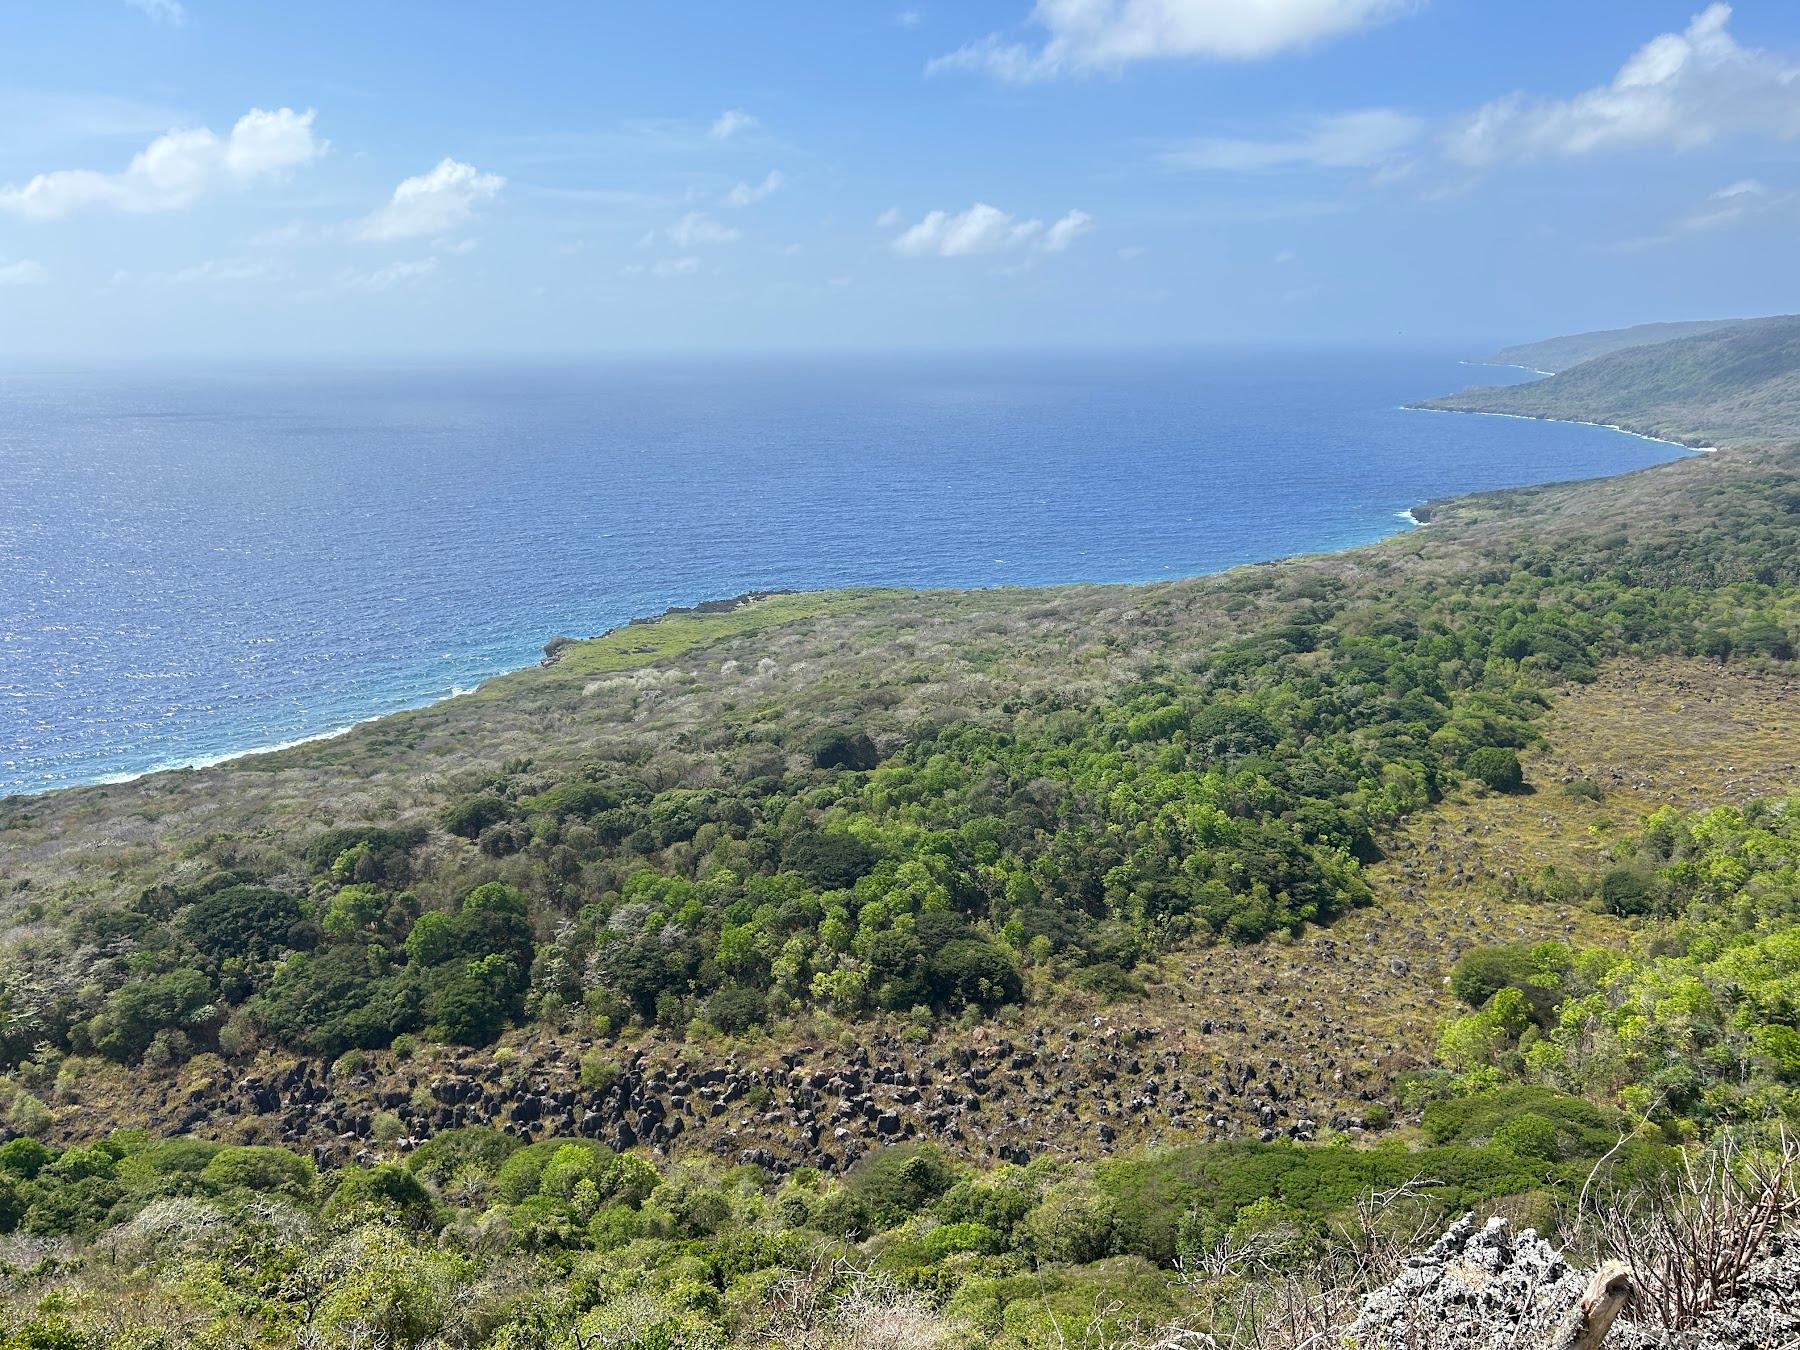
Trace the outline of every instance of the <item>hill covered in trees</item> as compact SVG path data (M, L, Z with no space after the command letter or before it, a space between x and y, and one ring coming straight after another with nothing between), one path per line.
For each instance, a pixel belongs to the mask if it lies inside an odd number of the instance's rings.
M1548 373L1559 373L1583 362L1629 348L1647 346L1715 331L1733 325L1734 320L1713 320L1651 323L1620 329L1598 331L1531 342L1503 348L1487 359L1491 363L1513 365Z
M0 802L0 1346L300 1346L1150 1345L1186 1326L1247 1344L1285 1318L1335 1319L1457 1210L1495 1207L1608 1255L1592 1201L1661 1214L1686 1158L1731 1141L1737 1169L1800 1111L1794 731L1800 726L1800 449L1742 429L1738 447L1613 479L1432 503L1426 528L1366 548L1163 585L940 593L866 591L760 597L558 646L553 662L337 738L196 771ZM1599 358L1534 390L1623 361L1621 382L1561 386L1623 408L1726 407L1725 389L1779 385L1783 320ZM1786 406L1770 393L1741 429Z
M1780 441L1800 426L1800 318L1788 316L1738 322L1671 341L1632 346L1587 360L1548 378L1515 386L1476 388L1419 405L1430 409L1495 413L1603 423L1688 444L1707 447Z

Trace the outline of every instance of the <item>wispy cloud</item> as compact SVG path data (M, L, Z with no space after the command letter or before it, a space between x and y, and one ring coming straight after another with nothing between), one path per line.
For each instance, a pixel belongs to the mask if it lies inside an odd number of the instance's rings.
M403 286L418 283L438 271L439 261L435 256L421 259L395 262L373 271L346 270L339 275L339 284L343 289L365 293L378 294Z
M670 226L665 232L669 241L679 248L686 250L701 246L728 244L740 238L740 232L736 229L722 224L699 212L692 212Z
M45 285L51 280L50 273L44 265L34 260L25 259L7 263L0 263L0 287L20 287Z
M668 280L696 275L701 269L701 260L698 256L689 255L659 259L653 265L631 264L620 269L620 275L627 277L638 277L649 276L659 280Z
M1774 191L1759 180L1745 179L1730 184L1709 195L1706 200L1684 214L1659 233L1627 239L1617 246L1622 251L1630 252L1669 244L1683 238L1729 229L1771 217L1792 216L1796 202L1796 194L1790 191Z
M57 220L84 209L108 209L139 214L185 208L216 187L245 185L277 177L285 171L310 162L324 153L328 145L313 134L314 111L299 113L286 107L272 111L254 109L242 116L224 138L205 128L169 132L150 143L122 172L110 173L83 169L54 171L37 175L22 186L0 187L0 211L32 220Z
M467 221L479 205L492 201L505 185L505 178L476 170L472 165L447 157L428 173L405 179L396 188L389 202L358 225L355 232L364 240L383 241L424 237L446 233Z
M128 5L144 14L154 21L172 26L183 26L188 20L188 12L180 0L125 0Z
M729 140L741 134L755 129L760 125L759 120L752 115L740 109L728 109L720 114L711 125L708 134L713 140Z
M1307 167L1366 169L1377 167L1416 146L1427 125L1420 119L1392 109L1371 109L1318 118L1294 134L1269 138L1204 137L1189 141L1163 152L1163 161L1176 167L1220 171L1251 172Z
M178 285L211 284L238 284L265 279L274 273L274 265L267 260L227 258L209 260L169 274L168 280Z
M726 201L731 207L742 208L755 204L774 194L784 185L785 179L780 170L771 170L759 184L740 182L727 194Z
M1009 82L1028 82L1062 76L1117 71L1136 61L1173 58L1260 59L1308 46L1387 20L1417 6L1417 0L1199 0L1036 0L1028 21L1044 33L1038 44L1015 41L997 32L929 63L928 74L955 70L982 71Z

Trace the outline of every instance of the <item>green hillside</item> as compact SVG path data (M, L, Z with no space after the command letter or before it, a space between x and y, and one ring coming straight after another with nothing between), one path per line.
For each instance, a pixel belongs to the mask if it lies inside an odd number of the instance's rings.
M1622 329L1597 331L1521 344L1502 349L1487 359L1490 363L1514 365L1549 373L1558 373L1582 362L1629 348L1646 346L1701 334L1731 326L1732 320L1645 323Z
M1790 439L1800 427L1800 318L1785 316L1740 322L1702 334L1603 355L1543 380L1514 386L1476 388L1418 405L1429 409L1495 413L1603 423L1696 446L1726 446Z

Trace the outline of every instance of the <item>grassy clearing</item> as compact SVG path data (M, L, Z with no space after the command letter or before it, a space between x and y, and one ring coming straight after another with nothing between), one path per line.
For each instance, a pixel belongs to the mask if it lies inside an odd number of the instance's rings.
M537 680L565 681L623 672L682 657L704 646L777 626L808 620L838 618L865 612L895 592L865 588L777 595L747 602L724 612L710 613L673 612L652 620L635 622L593 638L576 641L564 647L552 666L520 671L485 682L477 694L483 697L505 697L522 682Z

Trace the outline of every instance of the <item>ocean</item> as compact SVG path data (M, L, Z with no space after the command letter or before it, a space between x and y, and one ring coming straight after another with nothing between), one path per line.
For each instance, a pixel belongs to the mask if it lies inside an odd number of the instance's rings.
M1346 547L1408 527L1407 508L1447 493L1616 473L1683 454L1677 448L1594 427L1403 411L1405 401L1529 375L1420 353L1311 352L626 361L588 365L0 374L0 795L86 783L282 744L466 690L485 677L535 661L552 634L587 635L667 607L756 589L888 585L951 587L1168 579L1291 554Z

